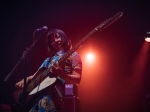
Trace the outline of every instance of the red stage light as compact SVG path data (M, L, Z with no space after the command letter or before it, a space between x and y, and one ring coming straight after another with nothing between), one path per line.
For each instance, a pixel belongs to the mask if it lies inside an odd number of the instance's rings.
M92 62L94 61L95 57L93 53L88 53L86 56L87 61Z
M148 37L146 38L145 39L146 42L150 42L150 37Z

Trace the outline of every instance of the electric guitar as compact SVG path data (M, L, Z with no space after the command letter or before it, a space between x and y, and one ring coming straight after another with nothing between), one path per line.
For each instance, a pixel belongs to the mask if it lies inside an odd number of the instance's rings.
M49 77L51 66L45 70L39 71L29 84L28 83L27 90L27 96L31 96L40 91L52 85L56 81L56 77L52 78ZM57 60L55 60L55 61L51 63L55 65L56 61L58 61L59 64L61 64L74 52L82 45L83 45L83 43L87 41L92 34L99 30L105 29L108 26L117 20L121 17L122 17L123 13L122 12L118 12L117 14L108 19L106 19L106 20L96 27L82 39L71 49L65 54ZM17 101L15 102L19 102L20 97L22 93L22 90L20 90L14 94L14 99Z

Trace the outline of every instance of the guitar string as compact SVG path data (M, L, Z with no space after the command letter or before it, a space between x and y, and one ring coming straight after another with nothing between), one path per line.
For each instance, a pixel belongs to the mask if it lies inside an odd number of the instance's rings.
M41 83L39 82L42 82L45 77L46 79L46 77L50 72L51 67L54 63L55 65L55 62L53 60L52 58L50 66L42 73L40 74L42 75L39 75L34 79L33 80L28 86L27 90L28 88L27 92L28 91L29 94L35 87L35 86L39 86L37 85ZM36 82L38 84L34 84L35 80ZM37 80L38 81L36 81L36 80ZM38 92L38 91L37 90L37 92Z

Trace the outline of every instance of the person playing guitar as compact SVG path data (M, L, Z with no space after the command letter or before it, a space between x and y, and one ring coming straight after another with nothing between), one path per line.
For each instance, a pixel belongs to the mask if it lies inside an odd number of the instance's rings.
M29 76L26 81L28 85L28 87L35 84L38 81L34 80L32 80L38 76L43 76L43 72L46 70L48 70L48 77L50 78L54 78L56 79L53 84L49 85L51 86L46 87L40 91L37 90L40 85L41 84L39 84L36 91L38 91L37 94L35 91L35 94L33 98L29 101L27 103L27 111L32 112L61 112L61 111L63 107L65 87L65 83L78 84L80 83L81 79L82 66L82 62L80 56L77 52L73 52L63 63L59 63L59 59L64 56L65 53L70 50L72 46L70 40L62 30L58 29L51 29L48 33L46 37L46 48L47 52L49 55L49 57L47 57L34 75ZM16 83L15 86L17 88L23 88L24 86L24 79L22 79L22 80Z

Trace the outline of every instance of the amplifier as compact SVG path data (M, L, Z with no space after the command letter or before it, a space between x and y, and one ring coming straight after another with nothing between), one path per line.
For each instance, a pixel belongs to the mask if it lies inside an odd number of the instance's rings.
M78 85L76 84L65 84L65 95L73 95L78 96Z
M80 112L80 102L78 97L74 96L65 96L64 99L64 104L62 112Z

